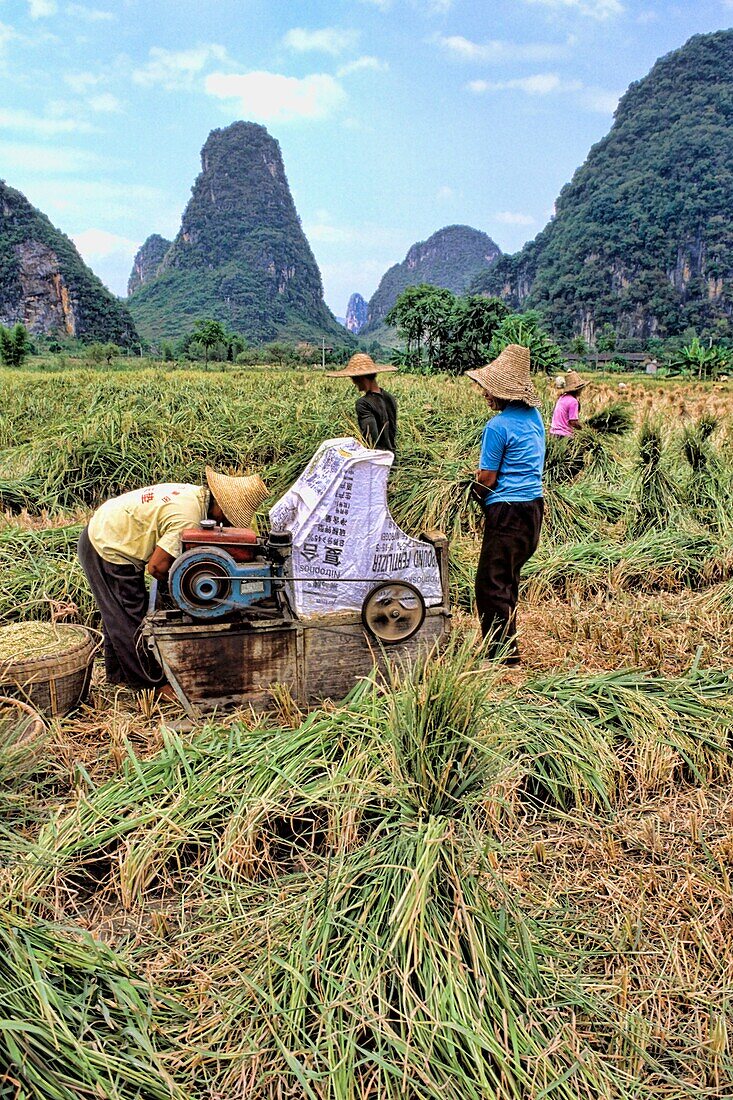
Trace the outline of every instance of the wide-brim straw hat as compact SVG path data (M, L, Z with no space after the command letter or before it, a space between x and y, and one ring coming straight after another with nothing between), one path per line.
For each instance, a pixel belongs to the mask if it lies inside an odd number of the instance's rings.
M350 359L345 367L340 370L327 372L328 377L350 377L352 378L386 372L394 372L398 369L395 365L381 364L376 364L368 354L364 353L356 353Z
M564 377L564 392L574 392L584 388L589 384L588 381L584 381L577 371L572 370L567 372Z
M530 369L530 353L528 348L520 345L512 344L504 348L497 358L484 367L467 371L466 375L476 382L491 395L504 401L520 401L532 407L539 407L540 399L531 378Z
M209 489L230 523L236 528L245 529L250 527L255 513L259 507L269 495L269 491L259 474L244 476L232 476L219 473L209 467L205 467L206 478Z

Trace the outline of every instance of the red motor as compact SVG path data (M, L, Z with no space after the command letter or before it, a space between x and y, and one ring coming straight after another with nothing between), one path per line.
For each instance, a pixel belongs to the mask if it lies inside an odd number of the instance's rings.
M239 563L253 561L258 555L258 538L256 532L250 529L241 529L229 527L215 526L211 528L194 528L183 530L181 537L181 553L202 546L219 546L226 550L235 562Z

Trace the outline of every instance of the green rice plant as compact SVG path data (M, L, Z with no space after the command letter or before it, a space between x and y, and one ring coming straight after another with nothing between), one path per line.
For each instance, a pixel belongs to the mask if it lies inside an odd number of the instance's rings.
M556 545L584 539L593 539L606 532L608 525L618 522L628 511L628 499L617 491L587 476L571 483L548 484L545 489L545 518L541 537L543 542L549 541Z
M98 613L85 576L76 555L76 546L81 528L75 525L45 529L26 529L11 527L0 529L0 621L11 621L50 618L54 609L66 609L87 625L94 625L98 620Z
M354 691L340 711L310 715L297 729L237 725L225 730L206 725L192 741L165 729L162 750L150 760L138 760L130 746L121 772L69 811L61 811L40 833L33 852L20 869L15 890L27 898L40 894L63 874L77 893L88 894L111 886L120 904L129 908L139 903L149 890L159 890L172 880L208 874L223 882L266 874L291 866L302 851L322 851L355 841L363 814L384 789L383 771L377 784L374 761L365 747L371 744L372 730L362 725L361 693L372 691L368 681Z
M586 426L599 433L610 435L624 435L632 429L634 420L632 407L626 402L614 401L585 418L584 422Z
M45 753L47 734L39 729L33 718L23 711L0 701L0 834L13 835L9 832L29 820L38 810L38 798L43 791L45 776Z
M704 528L688 521L678 526L672 526L662 530L652 530L625 544L613 574L613 585L631 590L674 590L685 586L693 588L714 583L730 575L733 564L731 545Z
M682 439L682 453L689 467L689 474L685 488L687 505L698 520L719 531L729 530L731 526L731 508L733 501L730 471L725 465L710 438L718 425L714 417L703 416L695 423L686 427Z
M409 532L437 529L445 533L451 541L464 535L476 533L481 524L481 512L469 497L469 489L474 477L464 457L442 458L425 454L420 461L412 455L414 463L408 476L402 476L399 469L390 493L390 508L397 523Z
M629 1028L615 1036L616 1010L574 977L581 959L518 908L510 890L497 888L491 868L489 822L502 821L502 798L510 780L527 815L610 814L633 781L647 790L683 780L730 782L733 707L729 676L699 670L673 680L637 672L539 677L510 688L495 663L484 664L468 645L456 645L418 665L364 681L341 706L314 713L294 729L266 725L206 726L189 739L168 730L161 750L148 761L131 756L117 777L79 798L44 828L16 874L14 901L59 906L70 889L78 906L92 889L128 908L177 896L179 916L168 920L164 984L189 1012L185 1020L172 1005L158 1010L156 1023L174 1042L166 1063L184 1094L207 1100L243 1089L253 1098L297 1095L355 1100L363 1095L521 1099L544 1093L571 1100L635 1096L646 1072L663 1073L642 1043L634 1061ZM626 1061L638 1067L633 1085L615 1065L615 1052L623 1039Z
M627 741L639 750L652 741L655 745L670 748L675 756L674 768L667 770L670 782L690 781L704 783L730 779L733 762L731 747L733 743L733 683L730 674L693 669L688 675L675 678L655 678L626 670L600 674L593 678L574 676L553 676L533 683L530 688L543 698L571 708L616 742ZM634 764L630 774L638 774L638 768Z
M548 435L546 442L544 477L547 483L551 485L572 481L581 474L585 466L584 454L582 448L578 446L576 436L564 437Z
M671 590L715 583L729 576L733 567L731 546L707 530L688 521L682 526L673 526L663 530L651 530L625 543L603 536L565 544L542 541L537 552L524 568L524 589L530 598L537 599L554 591L563 595L623 590L638 591Z
M554 592L567 596L571 593L589 593L610 588L613 569L619 564L623 551L622 545L607 537L598 538L563 544L555 544L541 540L538 550L525 566L523 572L523 590L530 599L539 599Z
M324 439L356 432L353 392L315 372L283 375L231 370L220 376L193 371L170 374L146 370L110 375L74 370L49 379L30 374L10 379L0 371L0 407L12 386L13 393L0 435L0 498L5 486L8 507L26 506L34 511L96 505L108 497L147 484L165 481L200 482L206 464L234 470L259 470L275 497L289 486ZM402 492L409 501L414 473L445 482L448 502L459 474L475 460L483 417L481 404L464 380L397 378L393 384L402 408L399 457L407 464L396 469L392 484L397 512ZM427 526L417 508L417 526ZM437 516L443 515L440 500L434 505Z
M330 862L316 873L287 879L287 889L237 893L203 908L194 935L184 935L178 946L193 971L208 974L208 989L199 991L195 982L178 983L178 993L197 1015L173 1063L177 1078L195 1085L209 1095L229 1095L244 1081L248 1096L259 1099L292 1094L337 1100L360 1100L363 1096L518 1100L527 1096L554 1095L560 1100L626 1097L624 1083L604 1054L580 1042L575 1020L593 1018L599 1035L608 1016L600 1000L591 998L559 970L556 948L539 940L536 925L507 905L497 904L481 879L487 869L478 850L470 848L445 816L429 816L375 836L370 844Z
M640 535L650 529L665 529L674 516L680 512L680 500L678 487L670 472L669 455L665 450L661 427L647 419L641 427L638 443L638 454L635 466L634 489L636 507L629 520L629 534L633 536Z
M0 1096L24 1100L183 1100L183 1095L163 1069L158 1051L153 1012L156 994L132 974L127 965L109 949L79 930L53 925L5 912L0 917Z
M480 548L480 542L476 539L461 538L454 541L450 544L449 561L449 569L451 602L453 607L472 613L474 608L474 602L475 580Z

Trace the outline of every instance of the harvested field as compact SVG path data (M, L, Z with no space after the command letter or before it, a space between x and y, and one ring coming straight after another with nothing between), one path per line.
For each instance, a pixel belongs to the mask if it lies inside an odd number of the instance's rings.
M361 682L348 698L305 716L283 696L279 712L263 718L245 710L190 727L175 706L106 685L99 670L87 707L29 743L0 736L0 887L3 893L0 1034L0 1098L75 1098L435 1098L692 1100L733 1094L733 1057L729 1036L733 983L731 868L733 861L733 692L733 461L728 387L628 379L620 413L615 381L589 386L582 410L598 418L569 448L547 455L548 518L540 549L527 568L520 617L523 669L506 671L481 662L471 608L479 519L465 496L483 421L483 405L460 379L400 377L391 385L401 405L400 463L390 482L390 507L406 531L442 526L450 537L455 637L448 652L419 668ZM275 496L294 478L323 438L353 430L353 395L315 374L165 371L35 373L0 372L0 621L97 619L75 556L76 537L91 507L112 493L159 480L199 480L205 464L262 474Z

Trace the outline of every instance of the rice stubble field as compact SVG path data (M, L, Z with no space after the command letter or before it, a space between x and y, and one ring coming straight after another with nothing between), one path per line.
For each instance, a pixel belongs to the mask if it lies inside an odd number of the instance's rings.
M405 377L389 379L400 405L400 462L390 481L390 508L406 531L442 527L450 538L454 628L450 648L421 667L361 681L348 698L304 715L284 693L269 717L242 711L185 730L174 707L96 681L88 705L30 742L18 741L11 721L0 718L0 958L0 1098L177 1097L216 1100L244 1097L668 1098L725 1097L733 1093L733 1060L728 1032L733 980L731 869L733 858L731 643L733 632L733 459L729 386L637 379L593 381L582 403L586 427L568 449L550 445L546 472L548 517L540 548L526 570L520 617L522 670L487 667L478 651L471 596L481 522L466 496L484 417L484 404L464 379ZM161 367L126 371L0 372L0 621L97 619L74 553L78 531L93 507L109 495L161 480L199 481L206 466L261 473L276 500L326 437L354 432L353 391L312 372L174 371Z

